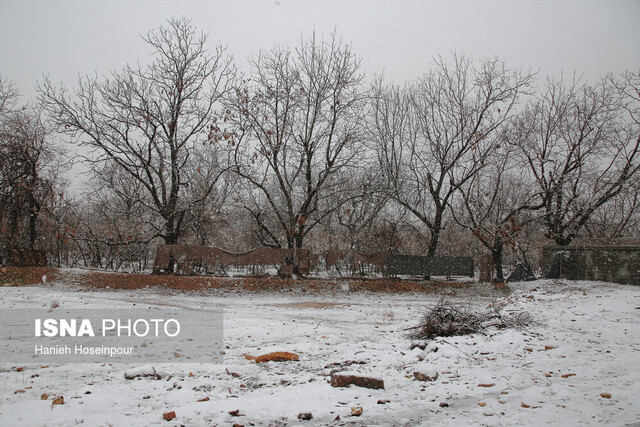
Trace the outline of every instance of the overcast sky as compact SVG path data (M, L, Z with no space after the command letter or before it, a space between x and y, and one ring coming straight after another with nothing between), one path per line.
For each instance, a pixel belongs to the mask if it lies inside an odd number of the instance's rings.
M558 76L576 71L592 81L607 73L640 68L640 0L604 1L543 1L539 0L519 1L436 1L292 0L198 1L76 0L72 1L0 0L0 73L14 82L26 96L33 96L35 82L47 73L53 81L73 85L79 73L105 73L129 63L144 62L149 58L149 50L139 35L159 26L169 18L183 16L190 18L197 27L208 32L211 41L220 40L243 66L246 56L276 44L295 44L302 34L306 36L314 30L325 35L335 29L362 59L366 72L384 72L387 77L399 82L417 76L429 67L434 56L455 50L471 54L475 57L498 56L513 67L540 70L541 74Z
M453 50L477 57L500 57L511 67L539 71L542 76L570 75L575 71L591 82L610 72L618 73L626 69L640 69L640 0L601 1L579 0L430 1L424 0L201 0L101 0L0 0L0 74L14 82L27 99L35 97L35 83L47 74L54 83L61 82L70 88L76 84L78 74L95 73L101 75L121 68L128 63L149 62L150 49L139 36L175 17L188 17L200 29L209 33L211 43L219 41L226 45L241 67L246 70L246 57L277 43L294 45L312 32L327 34L335 29L362 59L365 70L370 74L384 72L386 77L399 83L412 79L427 70L436 55L447 55ZM67 174L73 189L80 189L87 180L86 167L78 162ZM72 157L80 148L68 146L68 152Z

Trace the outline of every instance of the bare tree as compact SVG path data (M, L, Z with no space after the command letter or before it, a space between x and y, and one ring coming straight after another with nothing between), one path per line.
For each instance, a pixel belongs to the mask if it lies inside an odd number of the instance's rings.
M148 204L144 186L139 182L131 180L127 172L110 162L95 166L100 168L95 175L88 193L82 199L83 211L76 214L77 219L74 231L70 237L77 245L83 254L83 262L88 266L113 269L119 269L125 265L130 266L144 259L148 245L162 226L162 220L155 215L152 207Z
M195 161L194 146L208 138L212 119L219 101L229 88L235 70L223 47L217 46L211 53L206 50L207 35L198 32L187 19L171 19L168 24L148 33L143 39L153 50L153 61L147 66L127 67L102 79L85 77L80 79L73 95L63 88L55 88L48 79L39 88L39 99L49 114L50 119L62 131L78 137L81 144L93 148L93 156L86 156L98 174L105 162L109 162L129 177L123 184L134 183L141 186L145 197L139 202L147 205L163 222L156 234L168 244L175 244L182 234L185 215L195 201L186 198L184 189L192 183L192 176L186 173L188 162ZM209 182L211 189L216 183L219 172Z
M189 242L201 245L221 244L224 240L222 236L222 229L226 227L235 227L235 218L230 212L228 200L237 183L237 177L232 174L225 174L218 176L220 172L228 169L227 157L220 156L218 150L211 150L208 146L197 151L198 163L192 162L186 172L191 176L191 182L185 193L193 203L184 220L185 228L185 239Z
M362 117L367 94L363 82L359 59L333 35L327 41L318 40L314 34L309 41L302 41L296 49L278 48L260 54L252 62L252 75L244 86L239 88L229 102L227 119L234 127L233 132L223 135L220 142L228 145L233 153L234 172L247 183L250 198L256 201L263 200L250 210L263 235L275 246L302 247L305 236L325 217L339 208L351 196L341 194L343 186L339 185L353 174L349 170L358 167L362 153L360 149L363 138ZM331 197L334 203L329 205L322 202Z
M39 235L41 240L39 247L47 252L49 264L59 266L76 266L83 254L78 250L77 246L71 237L75 235L78 225L78 214L85 211L86 205L73 197L72 193L68 192L65 181L57 184L47 203L39 216L41 226ZM68 166L68 162L62 162L63 165Z
M44 245L38 243L46 230L42 230L41 212L52 209L56 191L61 191L62 182L59 178L60 157L53 146L49 134L40 120L39 113L31 108L23 108L3 118L0 128L0 227L5 249L18 247L32 249L38 247L42 249Z
M4 117L8 113L13 111L17 103L19 96L19 92L11 81L9 81L0 74L0 116Z
M13 84L0 76L0 244L4 252L9 248L34 249L49 250L48 239L52 231L51 216L53 211L62 208L64 202L60 196L65 190L65 183L59 175L65 165L64 150L54 144L50 130L46 128L41 118L41 111L36 107L20 103L20 94Z
M640 138L624 113L624 101L616 87L606 80L591 86L581 84L574 79L572 84L566 85L559 81L548 80L543 91L526 111L521 120L521 126L526 129L518 140L511 142L518 147L527 165L532 182L537 188L539 203L544 206L542 218L546 229L546 236L559 245L566 245L577 237L594 212L623 192L637 175L640 165Z
M596 210L585 225L585 234L589 237L609 240L614 239L632 238L640 235L640 181L636 181L618 195Z
M522 228L538 218L532 214L544 206L536 203L535 187L526 184L528 175L517 157L516 147L506 143L509 138L507 129L496 135L498 148L492 155L490 162L464 185L460 187L460 196L452 206L452 214L457 223L471 231L481 244L491 252L496 281L504 283L503 266L505 248L516 249L522 236ZM517 135L510 138L518 139Z
M585 225L586 234L590 237L609 239L617 239L637 236L640 230L640 179L630 179L629 184L624 187L619 194L595 210L593 214ZM622 75L618 77L611 75L607 77L607 83L612 84L617 92L621 97L621 104L627 125L630 139L640 139L640 72L625 71Z
M388 195L378 190L381 184L376 165L372 164L356 170L349 170L350 176L340 181L341 191L336 192L337 197L327 197L323 202L326 206L326 210L335 205L342 204L339 208L335 210L322 221L322 231L317 234L324 236L322 249L339 249L348 251L371 252L370 247L375 245L372 231L380 221L380 215L388 204ZM350 199L346 202L341 203L345 198Z
M640 70L634 72L627 70L618 79L614 76L609 76L607 79L616 89L622 97L623 107L628 114L629 121L636 124L632 132L640 139L640 130L637 125L640 125Z
M508 69L499 60L483 60L476 64L464 56L454 55L450 63L439 57L433 69L407 87L385 86L379 81L375 88L371 125L372 136L376 144L381 168L386 177L388 190L396 201L415 215L431 231L427 254L432 257L436 252L440 233L444 227L446 212L457 190L476 175L485 165L494 148L491 136L510 116L520 95L528 89L532 81L533 76Z

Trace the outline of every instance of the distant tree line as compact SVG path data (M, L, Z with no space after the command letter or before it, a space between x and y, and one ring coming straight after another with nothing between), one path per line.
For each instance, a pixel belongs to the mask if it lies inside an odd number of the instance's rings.
M174 19L143 37L150 49L150 61L99 77L82 76L72 90L45 79L37 85L38 99L33 105L22 105L16 87L0 76L0 242L3 261L9 248L43 249L53 265L147 270L157 243L210 245L237 251L259 246L395 253L492 255L497 279L502 279L503 264L527 258L537 248L550 242L566 246L577 238L637 238L640 234L640 69L606 77L593 84L574 79L543 79L532 73L512 69L498 59L475 59L459 54L436 58L432 67L416 80L400 85L364 73L359 57L335 33L324 37L315 34L294 46L276 47L253 56L248 70L239 70L223 45L209 46L207 36L185 19ZM61 173L81 158L90 168L90 179L82 195L71 193ZM64 151L64 138L77 147Z

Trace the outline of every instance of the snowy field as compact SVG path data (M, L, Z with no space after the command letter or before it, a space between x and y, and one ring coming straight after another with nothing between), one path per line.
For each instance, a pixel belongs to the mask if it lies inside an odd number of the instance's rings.
M640 287L590 282L541 281L512 285L509 309L530 312L534 322L524 330L488 330L486 334L439 339L429 342L426 349L412 349L404 329L415 324L427 307L435 305L441 295L351 293L341 292L310 295L306 293L263 294L231 292L204 295L153 290L87 292L57 282L41 287L0 287L0 302L4 308L48 308L56 301L60 307L122 308L161 304L186 309L221 305L224 310L225 355L223 364L156 364L153 369L168 374L161 379L125 380L124 372L136 366L128 364L72 364L18 367L0 361L0 424L5 426L72 425L104 426L151 425L432 425L527 425L548 423L561 425L610 424L619 426L640 421ZM385 389L377 390L359 387L335 388L328 383L329 374L336 369L384 379ZM448 300L482 308L499 297L488 286L476 285L464 290L457 289ZM300 361L256 363L245 358L244 354L259 355L273 351L297 352ZM416 381L414 372L439 375L435 381ZM64 397L63 405L52 405L52 399L41 400L41 394ZM350 415L352 406L364 409L360 417ZM298 420L298 414L311 412L311 421ZM163 413L175 411L175 419L165 422Z

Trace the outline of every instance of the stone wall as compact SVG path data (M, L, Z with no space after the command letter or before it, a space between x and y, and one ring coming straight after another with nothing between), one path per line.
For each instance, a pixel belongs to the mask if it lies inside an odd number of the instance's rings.
M627 284L640 285L640 246L570 246L564 247L551 246L543 248L541 265L545 273L549 272L555 254L562 251L566 254L559 276L563 278L574 280L596 280Z

